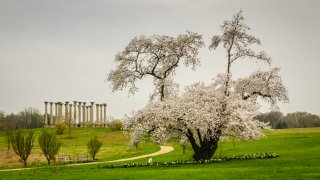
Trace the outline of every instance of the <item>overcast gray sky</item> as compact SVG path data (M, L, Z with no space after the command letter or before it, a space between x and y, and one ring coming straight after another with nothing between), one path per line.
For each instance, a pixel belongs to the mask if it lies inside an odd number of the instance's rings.
M112 93L109 82L105 82L107 73L116 66L113 61L115 54L123 49L133 37L142 34L148 35L160 34L174 36L184 33L188 30L202 34L207 47L200 51L201 65L196 71L180 66L174 79L183 87L198 81L210 83L217 73L225 72L226 66L226 58L221 49L213 52L207 49L210 39L213 35L220 34L219 27L223 21L231 18L239 9L243 9L247 24L252 28L251 32L262 40L262 48L273 58L273 66L280 66L284 83L288 88L290 103L286 104L280 104L280 110L285 113L297 111L305 111L320 114L320 87L319 83L320 73L319 45L320 39L320 1L316 0L214 0L149 0L9 0L0 0L0 110L8 113L21 111L24 107L32 106L44 111L43 101L64 101L68 100L104 102L108 103L108 114L120 118L125 114L143 107L147 102L153 88L151 79L145 79L139 83L140 91L133 96L127 97L127 91ZM246 61L239 62L233 68L235 77L244 77L255 70L268 68L267 65Z

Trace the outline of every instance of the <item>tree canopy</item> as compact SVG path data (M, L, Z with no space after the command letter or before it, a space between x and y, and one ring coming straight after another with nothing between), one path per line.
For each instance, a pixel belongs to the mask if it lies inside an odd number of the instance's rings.
M206 85L200 82L187 87L185 92L181 94L173 94L157 101L150 102L146 107L136 112L128 118L123 128L131 132L131 138L132 144L137 144L141 139L145 133L150 133L151 137L155 142L162 143L173 138L187 138L191 145L194 151L194 160L211 159L218 146L218 143L221 138L236 137L245 140L254 140L263 137L262 128L269 129L268 125L255 119L259 112L260 104L258 98L264 100L274 106L279 101L288 102L287 88L282 84L282 80L279 74L279 68L272 68L268 71L256 71L246 78L234 79L232 76L232 71L231 67L235 61L248 58L253 59L271 64L271 58L263 51L257 52L252 50L254 45L261 45L260 40L252 35L248 34L249 28L244 22L242 11L240 11L229 21L225 21L221 27L222 35L213 37L209 48L215 50L221 43L226 51L227 59L227 69L226 73L219 74L210 85Z
M204 45L201 35L188 31L186 32L188 33L177 36L176 38L163 35L156 35L149 37L143 35L133 38L123 51L118 53L115 57L115 62L117 63L117 67L110 72L107 79L112 82L113 91L122 90L127 87L129 88L129 93L133 94L139 89L135 86L137 81L147 76L153 77L155 89L151 97L153 99L157 97L162 100L177 89L177 85L172 78L175 73L175 70L181 62L186 66L190 66L194 70L200 62L197 57L198 53L198 49Z

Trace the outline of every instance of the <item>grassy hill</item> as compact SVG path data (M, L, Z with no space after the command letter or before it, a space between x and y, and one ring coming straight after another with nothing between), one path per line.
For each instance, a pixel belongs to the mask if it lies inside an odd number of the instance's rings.
M100 152L98 153L96 157L98 161L102 161L113 160L122 158L131 157L154 152L160 149L157 145L149 141L144 142L138 149L129 146L129 137L124 135L122 131L113 131L109 128L74 128L71 132L71 139L67 131L66 133L58 136L61 140L63 144L60 150L59 154L64 155L70 155L74 157L78 154L87 154L87 143L91 137L96 136L103 142ZM21 167L21 162L19 162L19 158L15 155L13 151L7 151L7 148L5 132L0 132L0 168L17 167ZM28 160L28 165L34 166L45 165L46 161L40 150L38 143L38 135L42 129L33 129L36 137L34 143L34 147L30 156Z
M228 161L220 163L210 164L186 165L181 165L165 167L150 167L118 168L112 169L99 165L89 165L73 167L57 166L43 166L37 169L11 172L0 172L1 179L24 179L28 178L33 179L75 179L79 178L86 179L211 179L215 178L220 179L320 179L320 128L308 128L304 129L291 129L275 130L270 132L266 132L267 137L258 141L239 142L235 140L234 144L232 140L220 143L218 150L215 157L229 157L242 154L264 152L274 152L280 154L280 157L273 159L262 159L238 161ZM115 143L114 146L124 153L120 156L131 156L131 150L127 145L128 139L120 132L115 132L108 130L102 130L100 135L100 129L85 129L79 129L79 131L97 133L102 137L107 138L108 134L119 133L115 134L115 138L124 138L122 143L114 141L110 138L109 144ZM153 161L165 162L179 160L187 160L191 158L192 154L192 150L188 147L186 154L182 154L182 150L179 145L172 143L170 145L174 146L175 150L167 154L154 157ZM157 150L157 146L149 142L147 142L140 147L135 153L140 154L146 153ZM99 154L100 159L114 159L120 155L104 152L109 157L103 157L103 153ZM135 162L147 162L147 159L135 160ZM77 140L69 139L70 143ZM1 148L4 144L1 138ZM79 142L81 148L81 143L86 144L83 142Z

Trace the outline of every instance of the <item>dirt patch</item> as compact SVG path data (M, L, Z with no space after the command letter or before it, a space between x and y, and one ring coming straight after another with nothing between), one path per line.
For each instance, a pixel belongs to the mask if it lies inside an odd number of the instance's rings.
M1 168L6 167L12 167L23 166L22 160L20 160L20 158L18 155L17 156L13 150L0 150L0 166ZM44 156L38 153L31 153L27 161L28 165L37 165L46 163L46 160Z

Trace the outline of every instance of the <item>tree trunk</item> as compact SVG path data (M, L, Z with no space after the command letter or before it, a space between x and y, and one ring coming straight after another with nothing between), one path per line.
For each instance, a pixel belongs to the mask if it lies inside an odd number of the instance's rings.
M204 160L208 160L212 158L217 149L218 145L219 137L215 138L210 138L208 141L207 139L199 140L200 144L199 146L193 136L192 132L189 129L187 135L187 137L189 141L190 142L194 152L193 158L195 161Z
M24 164L24 167L27 167L27 160L23 160Z
M193 159L197 161L202 160L208 160L212 158L217 149L218 145L218 140L213 141L209 140L211 141L204 140L206 141L202 142L200 147L195 150L194 148L194 152Z

